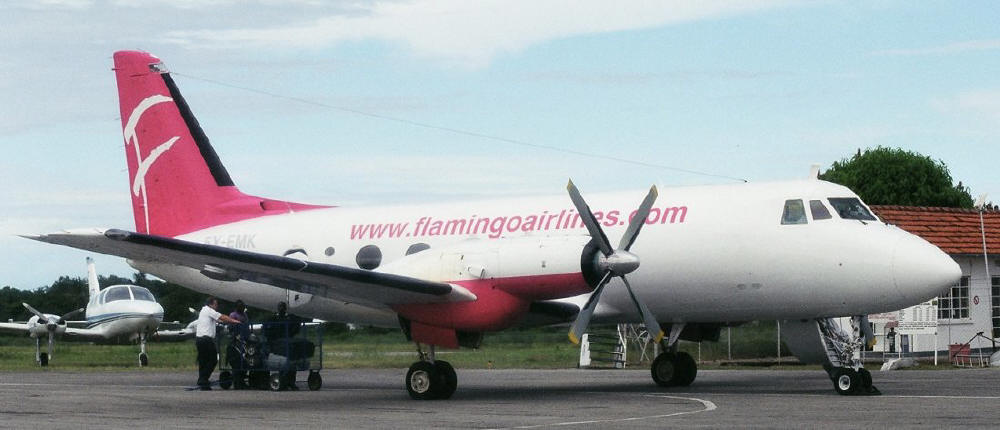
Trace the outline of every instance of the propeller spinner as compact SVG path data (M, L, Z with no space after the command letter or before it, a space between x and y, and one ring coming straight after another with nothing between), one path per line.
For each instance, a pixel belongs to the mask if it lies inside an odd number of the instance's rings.
M629 251L636 239L649 214L651 208L658 194L655 186L651 187L649 192L630 221L627 230L621 238L617 249L613 248L599 223L573 182L570 179L567 188L571 199L582 219L591 237L595 240L600 252L597 258L597 266L603 274L594 291L570 328L569 337L574 344L579 344L580 337L585 332L606 285L614 277L621 278L649 333L653 334L653 341L658 342L663 338L664 334L656 319L635 293L625 276L638 268L640 264L640 258Z

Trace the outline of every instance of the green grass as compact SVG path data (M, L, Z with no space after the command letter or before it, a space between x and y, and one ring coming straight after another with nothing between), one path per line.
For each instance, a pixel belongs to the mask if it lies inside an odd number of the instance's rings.
M577 367L579 348L568 341L565 327L555 327L505 331L486 334L481 349L438 350L438 358L449 361L457 368L474 369L490 368L503 369L568 369ZM323 355L325 368L406 368L416 360L415 344L407 341L399 330L361 329L352 331L328 332L324 335ZM102 345L57 341L54 356L48 368L52 370L81 370L112 371L138 369L138 345ZM775 322L756 322L732 329L732 359L774 359L777 351ZM150 369L194 370L196 354L193 341L171 343L148 343ZM0 370L39 370L34 358L34 340L24 337L0 336ZM723 329L719 342L705 342L699 343L681 342L680 348L699 360L701 369L723 369L748 368L752 366L721 365L729 358L727 348L727 331ZM638 363L639 351L629 350L629 367L646 368L649 361ZM771 369L790 368L802 369L811 367L795 366L770 366ZM792 357L789 352L783 348L782 357ZM921 364L921 369L935 366ZM594 328L601 331L614 328ZM951 368L946 362L941 367Z

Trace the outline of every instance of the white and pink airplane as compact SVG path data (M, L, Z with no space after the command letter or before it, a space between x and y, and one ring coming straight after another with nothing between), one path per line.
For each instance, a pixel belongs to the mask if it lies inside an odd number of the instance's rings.
M124 257L137 269L197 291L269 309L289 297L289 311L304 317L399 328L418 346L419 358L408 370L404 385L414 399L449 398L458 386L453 366L435 358L435 348L477 347L485 333L523 325L571 323L569 337L575 343L590 323L643 322L663 351L652 364L652 379L661 386L687 386L695 380L697 368L691 356L676 349L678 340L718 340L721 328L755 320L781 320L786 343L804 361L824 364L838 392L845 394L877 393L859 358L867 325L862 315L905 308L936 296L959 279L960 269L952 259L925 240L879 221L850 189L815 178L785 182L668 188L634 191L591 195L586 202L571 181L566 195L452 203L352 208L311 205L245 195L235 185L162 62L146 52L122 51L114 55L136 230L94 229L65 231L28 238ZM852 316L852 330L839 330L832 317Z

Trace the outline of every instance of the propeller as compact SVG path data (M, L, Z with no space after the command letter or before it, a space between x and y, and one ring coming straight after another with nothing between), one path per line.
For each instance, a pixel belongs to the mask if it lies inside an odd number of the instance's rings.
M27 303L21 303L31 313L38 317L38 322L47 326L49 331L54 331L57 325L65 324L65 321L77 315L85 310L83 307L72 311L61 316L56 316L54 320L50 320L50 316L42 313Z
M595 240L600 252L595 259L597 267L603 274L594 291L570 328L569 337L574 344L579 344L579 339L586 330L606 285L614 277L620 277L646 326L649 333L653 335L653 341L658 342L663 338L664 334L655 317L634 292L625 275L637 269L641 263L639 257L629 251L636 239L649 214L651 208L658 195L657 188L653 185L630 221L626 231L621 238L617 249L613 248L602 228L577 188L570 179L567 188L568 193L591 237Z

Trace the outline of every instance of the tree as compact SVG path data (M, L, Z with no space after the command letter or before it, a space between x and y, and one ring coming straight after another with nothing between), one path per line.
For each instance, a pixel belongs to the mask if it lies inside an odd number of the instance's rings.
M974 203L969 190L960 182L955 186L948 168L941 160L936 161L927 156L898 148L892 149L879 146L873 149L866 149L863 154L860 150L853 157L834 162L830 169L820 174L820 179L844 185L858 194L866 203L876 205L894 205L972 208Z

